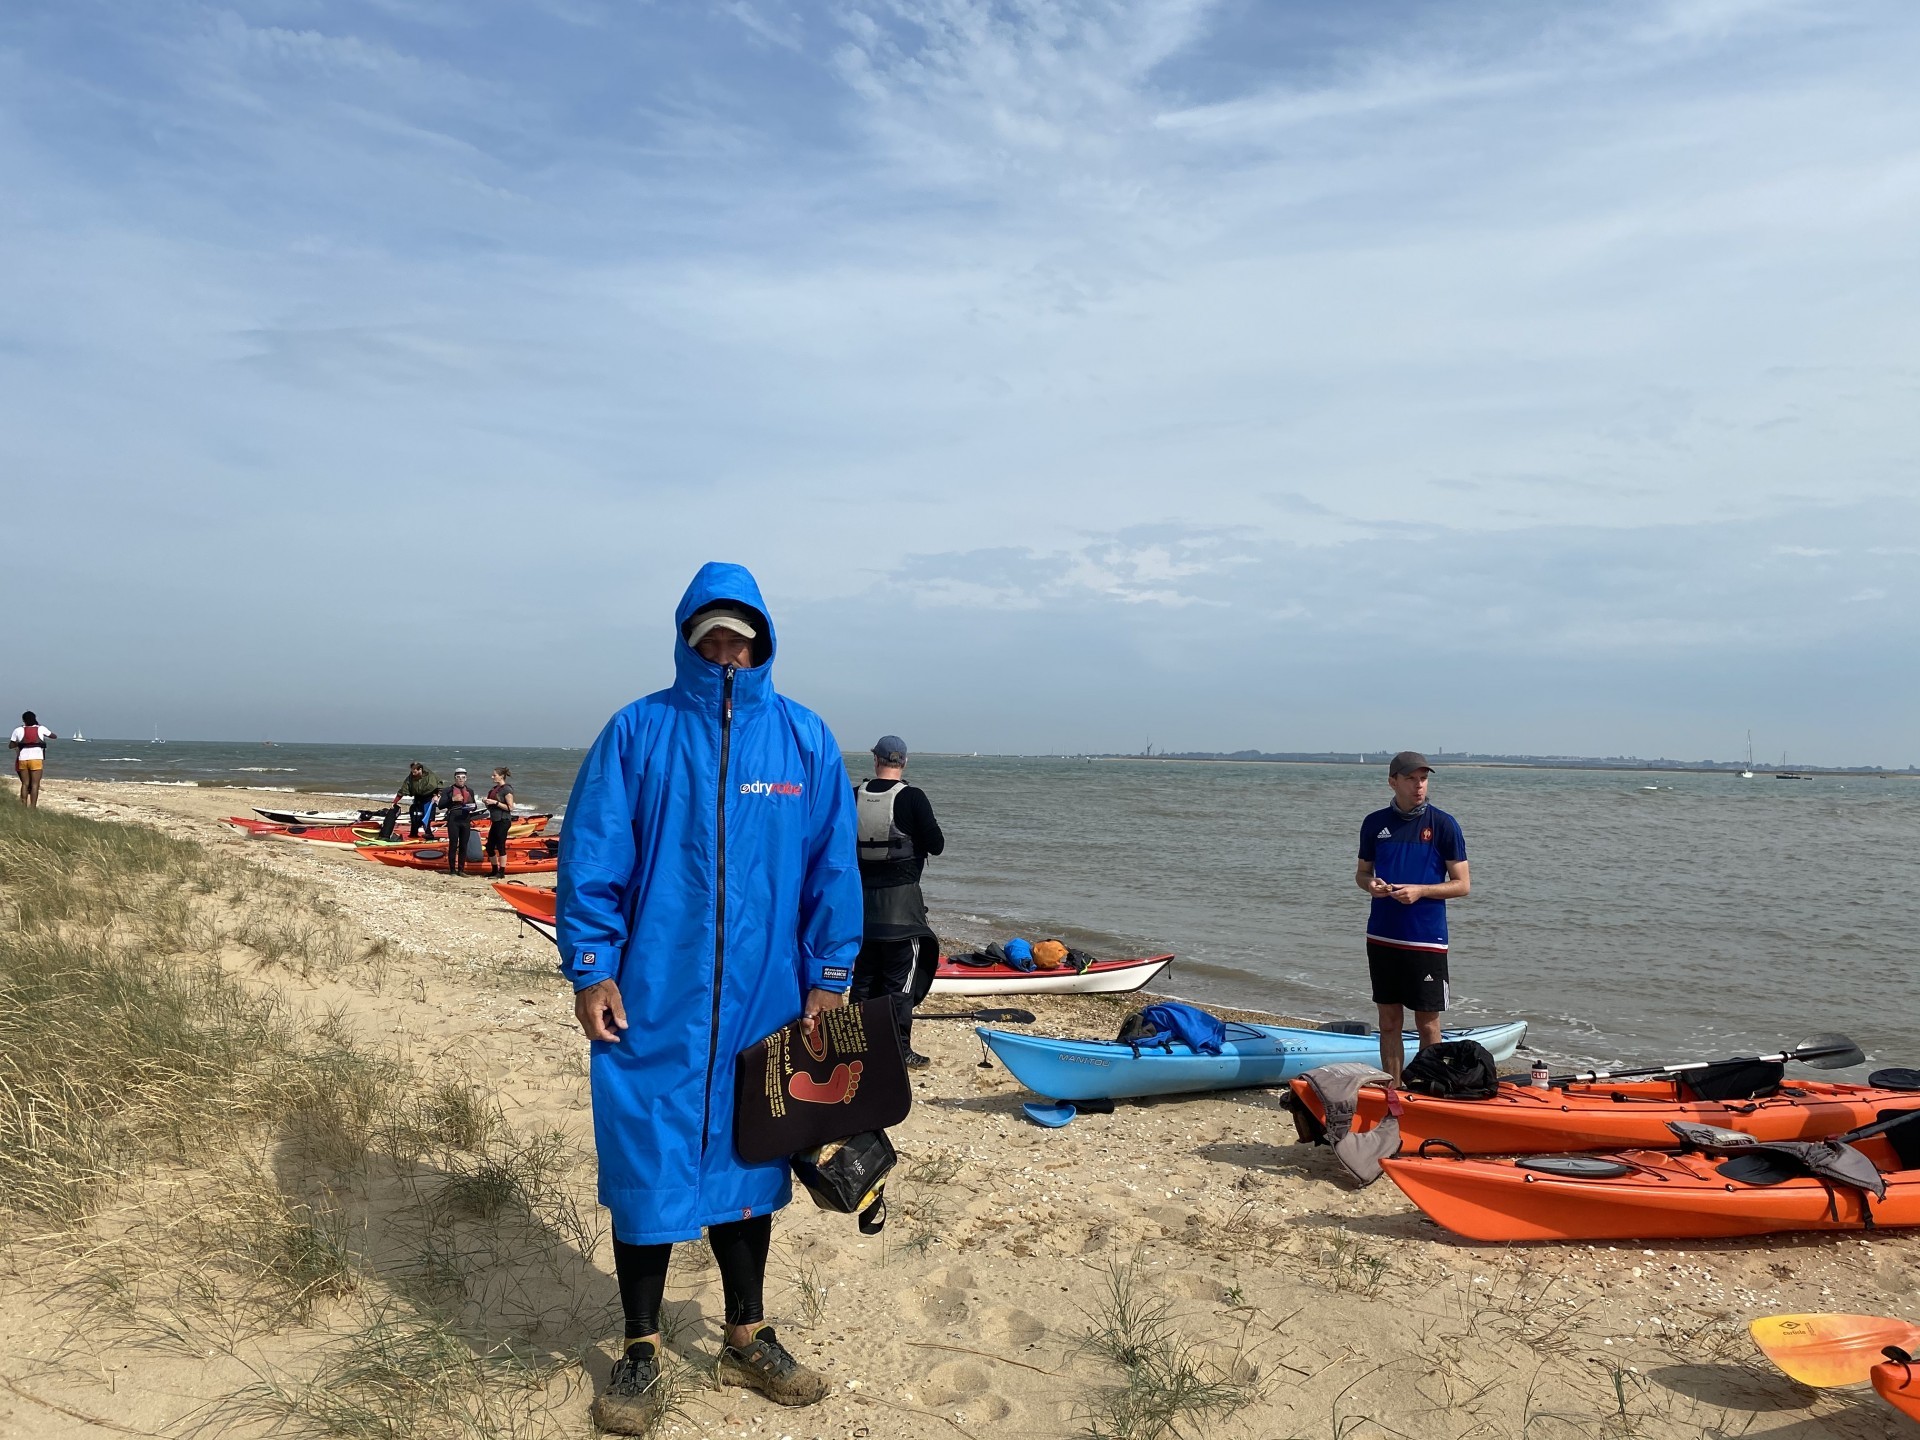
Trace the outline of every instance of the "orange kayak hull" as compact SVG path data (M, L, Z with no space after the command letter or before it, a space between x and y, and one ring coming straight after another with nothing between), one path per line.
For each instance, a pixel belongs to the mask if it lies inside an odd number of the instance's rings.
M506 903L517 913L526 918L541 921L550 924L555 922L557 901L556 892L552 889L508 882L496 882L493 887Z
M445 871L447 867L445 848L444 844L433 848L363 850L358 853L376 862L394 867ZM540 849L510 850L505 858L504 869L510 874L553 873L558 869L558 852L549 853ZM468 872L479 876L487 861L471 861Z
M1757 1101L1715 1102L1681 1099L1678 1085L1669 1079L1578 1085L1541 1089L1506 1081L1495 1096L1482 1100L1449 1099L1400 1092L1403 1148L1415 1151L1423 1141L1444 1139L1468 1155L1593 1151L1672 1147L1668 1121L1685 1121L1739 1131L1763 1140L1811 1140L1839 1134L1874 1122L1888 1108L1920 1108L1920 1093L1824 1082L1794 1081L1779 1094ZM1360 1091L1354 1129L1370 1130L1385 1113L1384 1088L1369 1085ZM1300 1101L1324 1120L1317 1092L1302 1079L1290 1082Z
M1785 1232L1865 1229L1862 1195L1806 1177L1766 1186L1736 1183L1719 1174L1714 1160L1702 1156L1630 1150L1614 1157L1633 1167L1628 1174L1609 1178L1569 1178L1528 1170L1509 1159L1394 1158L1382 1162L1388 1177L1430 1218L1458 1235L1489 1242L1693 1239L1751 1236ZM1875 1137L1856 1143L1886 1175L1887 1197L1872 1203L1872 1223L1881 1229L1920 1225L1920 1170L1904 1172L1886 1144Z
M1920 1374L1912 1367L1888 1360L1874 1366L1870 1376L1877 1395L1909 1418L1920 1421Z

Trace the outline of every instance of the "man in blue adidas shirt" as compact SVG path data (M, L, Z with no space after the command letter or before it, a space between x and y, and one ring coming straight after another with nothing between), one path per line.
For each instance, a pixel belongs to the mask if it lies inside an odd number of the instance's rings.
M1448 939L1445 900L1467 896L1470 890L1467 855L1461 828L1452 816L1426 803L1431 766L1420 752L1403 751L1391 760L1388 775L1395 803L1368 815L1361 828L1356 883L1373 898L1366 936L1373 997L1379 1012L1381 1067L1397 1081L1402 1071L1405 1010L1413 1010L1421 1047L1441 1042L1441 1015L1448 1006Z

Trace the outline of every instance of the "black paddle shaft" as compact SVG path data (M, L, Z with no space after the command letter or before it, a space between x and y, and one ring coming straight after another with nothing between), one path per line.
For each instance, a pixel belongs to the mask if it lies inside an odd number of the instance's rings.
M1864 1053L1848 1036L1834 1033L1812 1036L1791 1050L1764 1056L1738 1057L1728 1060L1686 1062L1621 1071L1595 1070L1551 1078L1553 1084L1601 1082L1606 1080L1681 1075L1715 1066L1743 1063L1774 1063L1797 1062L1821 1069L1836 1069L1864 1062Z
M913 1016L914 1021L956 1020L972 1020L985 1022L1026 1024L1035 1022L1036 1016L1027 1010L1009 1009L983 1009L960 1012L936 1013L918 1013Z

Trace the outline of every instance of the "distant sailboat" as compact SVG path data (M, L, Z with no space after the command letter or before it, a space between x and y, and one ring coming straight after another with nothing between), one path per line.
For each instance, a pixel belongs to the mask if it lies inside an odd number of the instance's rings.
M1753 767L1753 750L1751 733L1749 729L1748 736L1747 754L1745 767L1740 773L1740 779L1750 779L1755 778L1755 773Z
M69 739L69 743L87 743L86 738L82 733L76 731Z
M156 745L165 743L159 735L156 723L154 727L154 734L150 743Z

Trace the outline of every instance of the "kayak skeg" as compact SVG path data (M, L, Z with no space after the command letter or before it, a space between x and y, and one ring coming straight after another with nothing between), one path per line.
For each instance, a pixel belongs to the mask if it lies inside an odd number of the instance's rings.
M1023 1085L1039 1094L1058 1100L1122 1099L1274 1086L1317 1066L1340 1061L1378 1062L1379 1036L1313 1029L1226 1022L1221 1055L1198 1054L1183 1044L1137 1048L1123 1042L1040 1037L980 1027L977 1034ZM1525 1021L1445 1032L1446 1040L1474 1040L1500 1060L1511 1058L1526 1035ZM1407 1031L1404 1041L1410 1058L1419 1048L1418 1035Z
M1871 1123L1892 1108L1920 1108L1920 1093L1858 1085L1797 1080L1762 1098L1735 1102L1691 1099L1675 1079L1568 1084L1550 1089L1503 1081L1494 1097L1472 1100L1396 1091L1403 1149L1415 1151L1424 1140L1442 1141L1467 1155L1493 1155L1543 1151L1570 1152L1672 1147L1674 1141L1667 1122L1684 1121L1738 1131L1763 1140L1810 1140L1835 1135ZM1367 1086L1360 1089L1353 1129L1365 1132L1386 1114L1385 1087ZM1319 1120L1325 1118L1318 1090L1304 1080L1293 1081L1292 1092Z
M1726 1162L1701 1154L1632 1149L1607 1156L1533 1156L1505 1159L1402 1156L1381 1161L1384 1171L1420 1210L1443 1227L1471 1239L1490 1242L1637 1240L1727 1238L1791 1232L1920 1226L1920 1169L1907 1169L1884 1134L1852 1142L1884 1176L1886 1195L1874 1201L1860 1191L1805 1175L1761 1185L1733 1177L1721 1168Z

